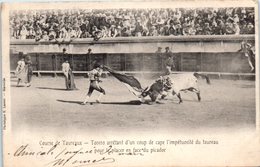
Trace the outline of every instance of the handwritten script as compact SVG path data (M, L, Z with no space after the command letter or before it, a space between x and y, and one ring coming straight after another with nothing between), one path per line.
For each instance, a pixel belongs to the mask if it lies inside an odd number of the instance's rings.
M51 158L51 160L44 165L46 166L71 166L76 167L90 165L104 164L113 163L117 160L111 156L113 153L113 149L111 145L106 147L107 148L98 149L94 147L92 149L88 149L83 147L64 147L60 145L60 142L56 142L53 146L49 147L48 149L41 147L40 151L33 151L29 144L23 145L22 145L14 152L13 156L16 157L39 157L39 156L43 157L43 156ZM95 155L96 158L93 158L93 154Z

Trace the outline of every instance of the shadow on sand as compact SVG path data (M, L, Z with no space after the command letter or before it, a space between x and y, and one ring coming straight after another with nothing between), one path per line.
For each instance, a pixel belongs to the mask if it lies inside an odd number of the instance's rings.
M134 101L124 102L103 102L99 103L95 102L90 102L85 105L101 104L105 104L118 105L141 105L142 103L138 100L132 100ZM82 101L76 101L60 100L59 99L56 101L66 103L71 103L78 104L82 105Z
M81 104L82 104L82 101L74 101L62 100L58 100L60 99L56 100L59 102L68 103Z
M43 89L56 90L67 91L71 91L64 88L58 88L44 87L35 87L39 89Z
M19 86L15 85L11 85L11 87L27 87L24 85L17 85Z

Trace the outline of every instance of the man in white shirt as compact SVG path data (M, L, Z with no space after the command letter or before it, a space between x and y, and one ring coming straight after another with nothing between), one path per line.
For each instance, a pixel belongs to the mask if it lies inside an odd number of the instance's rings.
M20 58L22 59L18 61L16 71L16 75L18 79L17 84L18 87L20 85L18 84L22 81L23 82L25 82L26 78L25 80L26 76L25 67L25 62L24 58Z
M69 75L70 65L68 62L68 60L66 60L62 65L62 71L65 77L65 81L66 89L69 89L69 83L68 79Z

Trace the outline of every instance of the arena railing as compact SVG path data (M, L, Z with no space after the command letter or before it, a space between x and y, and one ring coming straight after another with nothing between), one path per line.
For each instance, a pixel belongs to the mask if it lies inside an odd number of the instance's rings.
M208 76L212 79L212 78L217 79L224 79L243 80L255 80L255 73L233 73L215 72L200 72L198 73L204 74ZM117 71L120 73L132 75L139 75L144 76L148 74L150 77L153 73L156 76L164 75L163 72L159 72L143 71ZM63 75L63 72L61 71L33 71L33 75L34 74L39 77L41 77L43 73L44 74L51 74L54 76L52 77L57 77L59 75ZM83 77L88 77L89 75L89 71L73 71L73 74L79 74L85 76ZM174 74L179 74L188 73L192 73L194 72L180 71L175 71L171 73ZM107 71L103 72L102 77L106 78L107 77L109 76L109 72L105 72ZM15 77L15 71L11 71L11 77Z
M25 40L17 39L11 39L10 44L11 45L20 45L27 44L25 45L31 44L29 45L46 44L55 44L59 43L70 44L93 43L101 43L99 44L108 43L130 43L151 42L162 42L183 41L229 41L234 40L232 41L251 40L255 40L255 34L252 34L248 35L204 35L184 36L152 36L132 37L117 37L113 38L107 37L105 38L101 38L97 41L92 38L80 38L64 39L60 38L50 41L45 41L41 40L39 41L35 41L35 39L23 39Z

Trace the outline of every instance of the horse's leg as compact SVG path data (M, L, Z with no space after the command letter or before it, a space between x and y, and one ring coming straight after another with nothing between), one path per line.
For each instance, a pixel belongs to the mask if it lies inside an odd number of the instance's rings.
M188 90L196 93L197 95L198 101L201 101L200 90L197 88L189 88Z
M175 93L179 100L179 103L182 103L183 102L180 94L180 90L179 93L177 93L173 90L172 89L172 94L174 97Z
M181 96L179 92L177 95L177 96L179 99L179 103L182 103L183 102Z
M172 95L173 97L176 93L173 89L172 91Z
M200 92L195 93L197 94L198 100L198 101L202 101L201 100Z
M156 91L154 91L154 96L155 94L154 101L156 103L160 103L159 100L159 96L160 94Z

